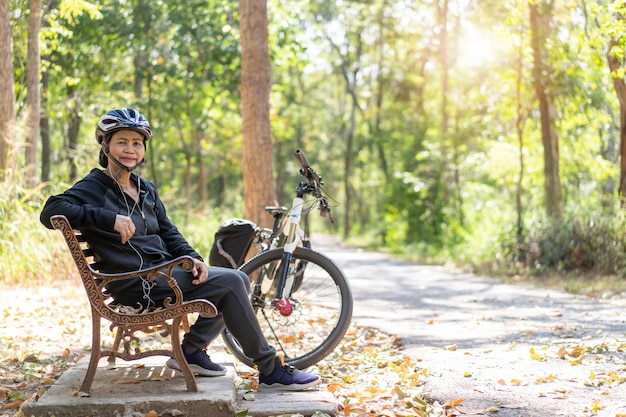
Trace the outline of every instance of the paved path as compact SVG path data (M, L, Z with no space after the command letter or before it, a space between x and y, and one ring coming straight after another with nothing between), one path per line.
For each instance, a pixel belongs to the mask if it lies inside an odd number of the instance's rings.
M370 326L399 337L406 354L418 360L420 366L429 371L424 390L428 397L442 404L458 400L457 410L462 415L512 417L547 416L626 416L626 313L624 300L602 300L555 291L506 284L499 281L451 271L442 267L421 265L392 259L386 255L358 250L341 245L336 238L313 237L314 248L326 253L340 265L350 280L354 294L355 304L353 320L359 325Z

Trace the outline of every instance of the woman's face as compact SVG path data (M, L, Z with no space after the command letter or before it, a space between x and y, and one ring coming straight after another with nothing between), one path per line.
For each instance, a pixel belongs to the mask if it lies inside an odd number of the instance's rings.
M121 130L116 132L115 132L108 143L110 155L111 156L119 161L124 165L130 168L134 167L137 164L144 158L145 150L144 138L141 134L133 130ZM109 163L109 166L114 166L113 164Z

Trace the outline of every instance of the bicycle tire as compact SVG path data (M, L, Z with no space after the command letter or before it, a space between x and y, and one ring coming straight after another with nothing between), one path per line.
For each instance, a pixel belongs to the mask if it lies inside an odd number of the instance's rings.
M279 248L260 253L238 268L251 278L251 300L265 336L270 344L276 347L277 351L284 355L285 362L299 369L305 369L317 363L329 355L342 340L351 322L353 307L352 295L349 283L341 270L330 258L309 248L296 248L293 254L294 264L290 270L303 273L293 286L294 290L290 297L294 310L289 316L283 316L270 302L274 297L277 278L267 293L261 293L262 282L268 278L263 273L274 270L280 265L284 249ZM253 366L253 361L244 354L239 344L227 329L223 334L224 342L233 355L248 366Z

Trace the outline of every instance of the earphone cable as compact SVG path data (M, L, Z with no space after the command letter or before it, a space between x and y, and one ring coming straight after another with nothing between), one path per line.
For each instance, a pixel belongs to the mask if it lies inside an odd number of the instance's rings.
M157 304L151 299L151 289L157 284L154 282L150 282L143 276L141 276L142 286L143 298L147 303L146 309L150 309ZM114 176L109 169L109 174L113 179L120 191L126 207L128 215L132 220L132 215L138 206L137 201L133 199L134 204L131 212L131 209L123 189L118 181L119 175ZM139 258L140 262L139 270L141 270L144 265L144 260L138 249L134 247L129 238L127 242ZM139 208L143 217L145 218L143 211ZM138 193L140 193L139 186L138 184ZM117 174L121 174L120 170Z

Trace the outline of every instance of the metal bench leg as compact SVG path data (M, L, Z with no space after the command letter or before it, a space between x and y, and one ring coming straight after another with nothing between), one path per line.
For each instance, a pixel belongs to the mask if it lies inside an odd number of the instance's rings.
M92 308L92 339L91 354L89 363L86 374L79 391L86 394L90 393L91 388L100 357L100 315L96 310Z
M110 366L114 366L116 362L116 357L114 353L119 351L119 350L121 343L123 332L123 330L121 326L117 326L116 329L115 334L115 338L112 347L111 351L114 352L108 356L108 362Z
M185 380L188 392L198 392L197 382L193 373L190 369L183 353L180 341L180 329L182 317L173 319L172 326L171 340L173 357L178 363Z

